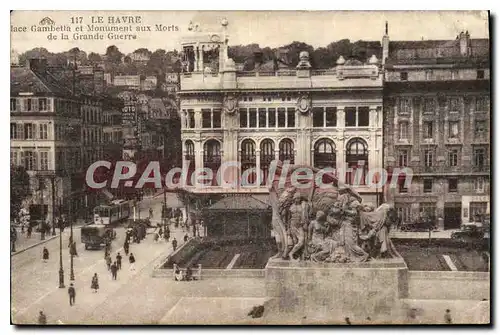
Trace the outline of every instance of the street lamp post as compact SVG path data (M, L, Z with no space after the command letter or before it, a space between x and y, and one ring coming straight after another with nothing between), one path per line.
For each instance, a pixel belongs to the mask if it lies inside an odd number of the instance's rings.
M63 228L62 221L58 221L60 222L60 228L59 226L60 232L60 255L59 264L60 262L59 275L59 288L65 288L64 281L64 274L62 256L62 238Z
M55 218L55 176L53 176L51 180L52 201L52 236L54 236L56 235L55 224L56 223Z
M71 238L70 239L72 242L72 244L70 248L71 253L70 262L70 280L74 281L75 280L74 269L73 261L74 259L74 253L76 250L73 250L73 242L74 244L73 235L73 221L70 216L70 234ZM76 247L74 248L76 249Z

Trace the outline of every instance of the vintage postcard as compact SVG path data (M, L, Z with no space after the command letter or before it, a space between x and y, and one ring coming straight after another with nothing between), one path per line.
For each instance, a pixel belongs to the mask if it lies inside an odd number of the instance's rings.
M17 325L446 325L490 325L490 237L491 87L489 21L488 11L76 11L15 11L11 13L10 119L11 213L11 323Z

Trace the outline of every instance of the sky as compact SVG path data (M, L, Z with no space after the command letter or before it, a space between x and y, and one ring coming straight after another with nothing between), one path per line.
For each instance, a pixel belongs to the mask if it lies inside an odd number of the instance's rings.
M87 52L105 53L106 46L115 45L126 54L142 47L153 51L157 49L180 50L180 38L189 33L187 28L191 20L198 24L202 31L221 31L221 19L226 18L228 22L229 45L257 43L261 46L277 47L296 41L304 42L317 48L341 39L381 41L387 20L390 40L453 39L462 31L468 30L472 38L489 38L487 12L473 11L241 11L105 11L13 11L11 15L11 50L21 53L36 47L43 47L52 52L61 52L76 47ZM82 40L80 36L96 34L86 31L93 18L96 26L111 26L107 21L133 15L135 23L131 25L133 32L123 32L119 34L137 36L132 40L117 40L108 38L108 32L100 32L102 39L96 40ZM49 32L32 32L31 27L47 27L39 24L44 17L48 17L55 22L54 27L65 27L72 31L64 32L68 39L62 40L61 32L53 32L57 39L48 39ZM158 24L169 27L171 31L155 31ZM139 26L150 26L151 32L135 31ZM125 27L130 25L121 23L113 25ZM81 33L75 30L80 26L84 29ZM101 16L104 23L98 23Z

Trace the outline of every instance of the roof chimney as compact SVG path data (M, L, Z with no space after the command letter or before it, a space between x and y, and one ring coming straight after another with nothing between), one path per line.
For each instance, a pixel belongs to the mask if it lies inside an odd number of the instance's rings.
M47 59L43 58L33 58L28 60L28 64L27 65L32 71L43 74L47 72Z

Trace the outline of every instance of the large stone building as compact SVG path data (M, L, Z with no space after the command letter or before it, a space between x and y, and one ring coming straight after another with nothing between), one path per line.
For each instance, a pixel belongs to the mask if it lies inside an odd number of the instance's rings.
M425 211L444 220L444 228L457 228L460 224L474 219L475 214L489 212L490 172L490 83L489 39L471 39L468 32L460 33L455 40L389 41L387 29L383 41L383 52L385 63L384 108L384 164L390 170L396 168L408 168L412 170L412 178L410 187L405 187L405 180L400 177L397 188L386 188L386 200L395 203L403 222L410 222Z
M336 67L331 69L312 69L307 52L301 52L299 64L295 67L262 64L251 71L237 72L235 62L228 57L228 37L225 30L228 23L224 21L220 32L192 30L182 40L184 59L179 92L182 123L183 165L192 173L193 169L209 168L216 172L223 163L240 163L243 171L253 168L263 171L263 178L253 175L248 178L253 185L248 187L238 187L231 190L222 187L215 180L209 188L194 184L186 187L194 193L221 193L230 192L256 194L264 194L268 192L265 184L270 162L275 159L322 168L343 168L346 173L338 176L351 184L358 170L358 175L366 176L368 168L382 168L382 98L383 75L377 55L367 55L367 59L352 59L347 55L338 59ZM360 177L360 184L354 187L366 200L375 204L381 190L364 185L365 177Z
M84 163L82 157L82 135L83 131L81 113L90 100L72 85L48 69L46 59L33 59L25 66L11 66L11 96L10 100L11 130L11 165L23 165L30 177L30 186L32 190L32 196L25 200L24 208L29 209L32 220L51 220L60 213L71 213L74 217L81 214L85 203L85 192L80 182Z

